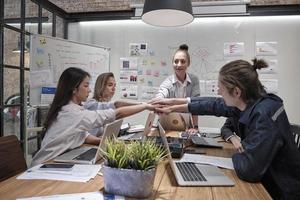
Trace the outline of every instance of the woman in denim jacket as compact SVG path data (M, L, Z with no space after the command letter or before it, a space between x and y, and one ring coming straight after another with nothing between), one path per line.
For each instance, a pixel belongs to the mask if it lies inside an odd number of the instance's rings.
M273 94L267 94L258 78L257 69L265 68L268 65L262 60L253 59L253 65L246 61L242 60L233 61L223 66L220 71L218 80L219 94L224 98L204 97L199 97L191 98L190 102L186 99L173 99L163 100L154 103L163 104L168 104L173 106L164 106L156 111L161 113L178 112L189 112L195 115L209 115L230 117L236 125L241 138L242 150L233 155L232 159L236 173L240 179L251 182L257 182L261 181L270 194L275 199L284 199L293 200L300 199L300 152L296 145L290 128L290 124L281 99L277 96Z

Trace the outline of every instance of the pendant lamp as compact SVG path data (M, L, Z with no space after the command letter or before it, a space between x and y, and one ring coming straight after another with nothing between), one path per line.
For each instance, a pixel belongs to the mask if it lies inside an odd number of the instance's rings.
M169 27L180 26L185 25L193 21L193 15L191 1L189 0L145 0L142 17L142 20L146 23L155 26Z

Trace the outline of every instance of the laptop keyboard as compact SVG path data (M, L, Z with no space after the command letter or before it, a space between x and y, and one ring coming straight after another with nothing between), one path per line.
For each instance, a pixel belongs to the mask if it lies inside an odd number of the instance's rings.
M81 154L74 158L74 160L82 160L89 161L93 159L93 157L94 159L97 152L97 149L96 148L92 148L87 151Z
M196 166L195 163L189 162L175 162L175 163L181 174L185 182L186 181L207 181L203 175L200 171Z
M191 139L194 144L208 145L207 141L205 141L205 139L201 137L197 136L191 136Z

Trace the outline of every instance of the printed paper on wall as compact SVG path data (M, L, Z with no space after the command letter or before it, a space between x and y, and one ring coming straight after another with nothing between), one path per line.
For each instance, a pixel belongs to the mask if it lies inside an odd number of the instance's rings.
M230 57L239 56L243 56L244 54L244 43L242 42L231 42L229 43L224 43L224 57Z
M129 46L129 55L132 56L143 56L147 55L148 48L147 47L147 43L130 43Z
M137 70L138 66L138 60L137 58L127 57L125 58L120 58L120 69L123 70Z
M134 83L136 84L138 79L137 78L137 71L135 70L131 71L123 70L121 71L120 72L120 82L123 83Z
M121 98L126 99L138 99L138 86L129 85L125 85L120 87L121 91Z
M256 42L256 55L259 56L267 55L269 56L273 56L277 55L277 42Z

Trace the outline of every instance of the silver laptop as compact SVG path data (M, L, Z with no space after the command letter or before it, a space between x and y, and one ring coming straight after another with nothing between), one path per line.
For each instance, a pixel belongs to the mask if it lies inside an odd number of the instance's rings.
M175 113L170 113L166 115L161 115L159 119L159 121L162 126L165 130L184 131L189 128L192 127L192 121L191 114L189 113L179 113L173 112Z
M123 120L121 119L120 119L108 124L105 126L101 141L98 147L99 148L91 147L80 147L67 152L59 156L54 159L55 162L66 162L70 163L91 164L95 164L101 157L100 150L98 149L105 149L105 140L108 138L117 137L119 133Z
M171 166L173 172L177 181L178 185L183 186L233 186L234 184L230 179L221 172L221 170L214 166L209 165L205 165L193 163L193 161L189 162L177 161L173 161L172 157L171 156L170 151L163 127L158 122L159 129L159 133L162 139L164 145L168 153L168 159Z
M153 122L155 118L155 113L151 112L148 115L148 117L146 121L144 131L136 133L135 133L124 135L118 138L118 139L123 140L142 140L150 133L153 123Z
M210 138L201 136L201 134L193 134L195 135L191 135L190 137L193 144L200 146L208 147L212 147L223 148L223 145L219 143L218 142L215 138Z

